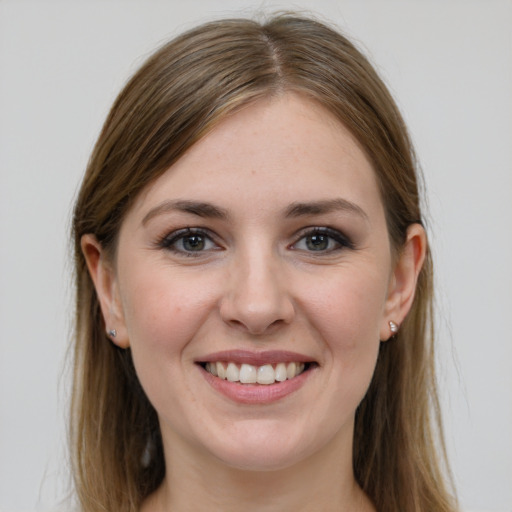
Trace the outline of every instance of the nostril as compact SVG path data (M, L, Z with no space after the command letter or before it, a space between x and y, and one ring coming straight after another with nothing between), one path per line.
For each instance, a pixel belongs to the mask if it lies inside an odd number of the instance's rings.
M295 315L294 308L287 297L283 297L279 300L255 303L256 299L249 298L244 301L242 297L237 297L224 300L220 307L220 313L223 320L230 325L237 328L241 328L253 334L261 334L270 330L274 330L290 323Z
M275 320L268 324L267 322L257 322L253 320L245 322L236 319L232 319L227 322L231 327L236 329L241 330L255 336L259 336L273 333L278 330L286 326L288 324L284 320L280 319Z
M269 325L267 329L278 328L279 328L287 324L287 322L286 321L282 319L277 319L279 320L276 320Z
M227 321L227 323L231 326L235 328L246 330L246 328L244 324L240 321L235 319L232 319Z

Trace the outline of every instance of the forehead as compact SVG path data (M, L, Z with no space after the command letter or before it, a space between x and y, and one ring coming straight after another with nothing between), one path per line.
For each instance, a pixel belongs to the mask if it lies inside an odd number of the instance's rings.
M174 165L140 194L132 209L140 214L150 205L173 198L212 201L219 200L243 207L258 205L267 208L282 206L286 203L339 197L363 204L368 209L383 210L372 164L352 134L331 114L317 103L301 95L288 93L277 97L260 100L245 107L224 119L209 133L188 150Z

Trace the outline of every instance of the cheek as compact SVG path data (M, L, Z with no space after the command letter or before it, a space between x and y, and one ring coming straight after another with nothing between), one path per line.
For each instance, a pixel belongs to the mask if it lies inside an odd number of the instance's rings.
M205 278L193 279L176 272L172 272L164 265L155 264L151 266L146 265L140 268L133 266L124 275L122 294L123 307L133 360L138 378L147 396L160 415L164 411L183 411L182 396L188 396L187 384L183 378L183 368L191 368L183 362L190 362L188 347L190 342L205 323L215 301L210 290L215 289ZM185 417L184 413L176 415L179 418ZM176 416L171 423L176 424Z
M387 282L382 273L370 272L361 273L353 271L340 274L336 279L332 277L324 282L310 301L312 311L310 317L314 323L314 328L320 333L324 343L325 358L338 368L339 372L334 374L348 380L352 378L366 380L371 379L380 343L380 329L386 298Z
M146 353L148 357L159 358L164 352L171 353L181 352L199 329L211 309L215 299L211 290L215 290L213 284L205 282L206 278L190 279L185 275L171 271L164 266L160 268L156 265L138 273L136 267L125 273L124 286L122 291L124 316L132 350L140 356Z

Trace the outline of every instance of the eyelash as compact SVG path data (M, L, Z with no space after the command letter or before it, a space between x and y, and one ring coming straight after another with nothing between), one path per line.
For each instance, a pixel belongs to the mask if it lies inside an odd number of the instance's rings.
M329 254L333 252L345 249L355 249L355 246L350 239L339 231L328 227L316 227L312 228L308 228L300 233L300 237L290 248L297 250L302 250L313 253L317 252L319 255L324 254ZM317 250L297 249L297 245L302 241L315 236L322 236L334 241L337 245L326 250Z
M186 257L199 257L205 252L212 250L219 250L220 246L215 242L214 238L209 231L202 228L190 228L188 227L168 234L158 241L158 247L165 249ZM329 254L344 249L355 249L353 242L346 236L337 230L326 227L315 227L313 228L307 228L301 232L296 242L288 246L293 250L299 250L309 253L316 253L319 255ZM316 236L327 238L327 243L334 241L336 246L325 249L316 250L300 249L297 247L301 241L305 241L308 237L311 238ZM202 239L203 244L213 244L215 248L202 249L195 251L176 247L177 244L195 236Z
M214 241L214 237L207 230L199 228L185 228L173 232L165 236L158 243L158 247L169 250L177 254L187 257L200 257L204 250L193 251L184 249L178 249L176 246L178 242L183 241L194 236L202 238L203 242L206 244L210 243L214 245L216 250L220 249L219 245Z

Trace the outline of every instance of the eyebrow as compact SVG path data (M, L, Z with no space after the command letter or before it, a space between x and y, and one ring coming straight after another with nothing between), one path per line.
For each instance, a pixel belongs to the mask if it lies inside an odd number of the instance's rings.
M142 221L142 225L147 224L153 217L163 214L175 211L192 214L204 218L211 218L223 220L228 219L229 215L227 210L206 202L186 200L168 200L151 209L144 217ZM303 216L319 215L330 213L334 211L342 211L355 214L368 221L368 215L360 206L345 199L339 198L334 199L309 202L302 202L292 203L285 211L285 218L295 218Z
M335 199L324 200L301 203L303 202L293 203L286 209L285 214L286 217L297 217L313 215L319 215L329 213L336 211L341 211L355 214L367 221L369 220L368 216L364 210L361 207L354 203L342 198L337 198Z
M210 203L186 200L170 200L162 203L149 211L144 217L141 224L144 225L156 216L175 211L187 213L206 218L212 218L224 220L228 218L228 214L227 210L215 206Z

